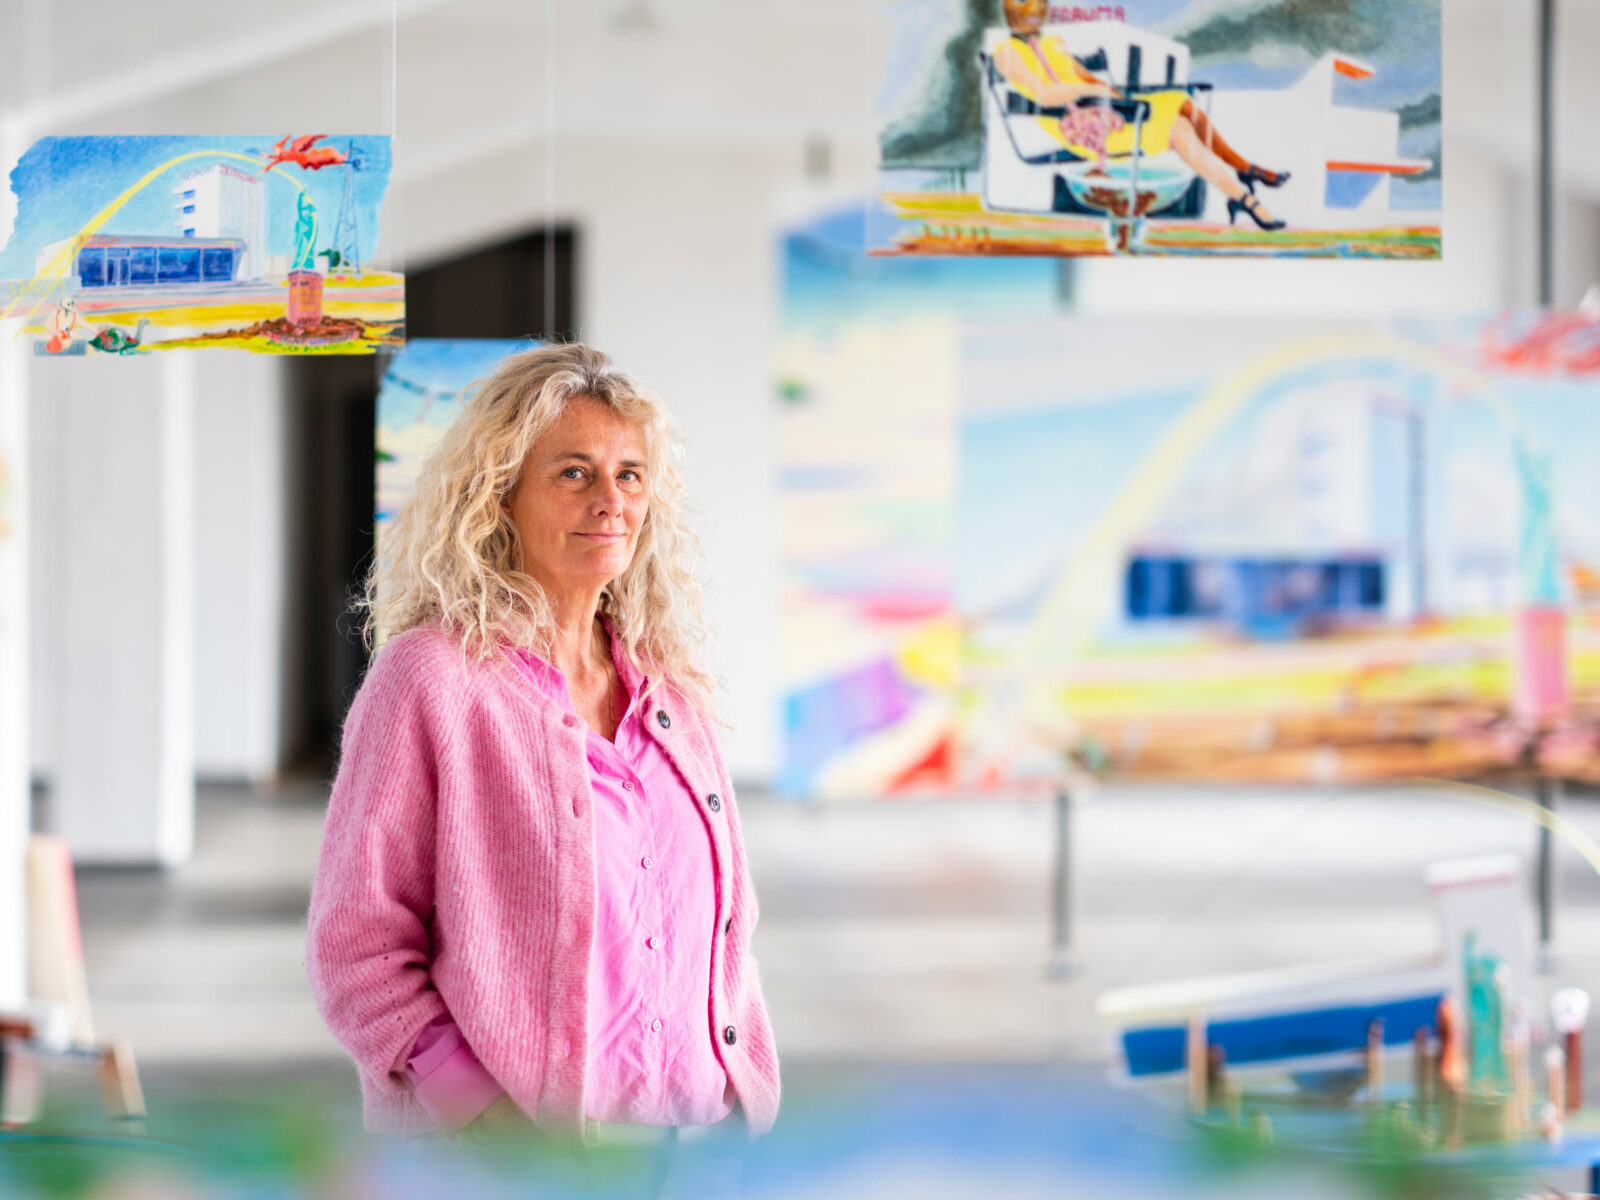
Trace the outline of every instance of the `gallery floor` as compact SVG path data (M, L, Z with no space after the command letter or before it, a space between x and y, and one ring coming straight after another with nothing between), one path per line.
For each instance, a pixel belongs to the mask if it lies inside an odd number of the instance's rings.
M1499 810L1456 799L1391 791L1103 788L1074 810L1077 977L1064 982L1049 979L1052 807L1028 802L904 803L808 808L749 793L742 798L746 835L763 908L756 951L786 1071L786 1118L791 1128L844 1095L871 1112L873 1087L900 1105L902 1125L924 1120L903 1108L955 1086L958 1114L1026 1106L1029 1093L1081 1097L1081 1157L1107 1154L1097 1127L1117 1104L1148 1107L1107 1084L1108 1035L1094 1015L1094 1000L1109 987L1344 958L1428 953L1436 939L1421 872L1431 860L1493 852L1535 853L1536 828ZM258 792L230 786L201 789L197 856L175 872L81 870L78 885L96 1027L129 1037L141 1061L151 1113L216 1110L217 1101L310 1104L353 1131L360 1123L354 1075L314 1011L303 969L304 916L327 791L318 784ZM1574 849L1559 845L1558 983L1594 984L1600 965L1600 882ZM872 1172L889 1169L880 1157L862 1165L860 1188L819 1187L814 1195L965 1194L951 1177L942 1188L881 1191ZM1600 835L1600 803L1569 794L1562 809L1581 828Z
M1510 850L1533 859L1537 830L1513 816L1459 800L1396 792L1107 788L1074 811L1075 937L1082 970L1068 983L1049 980L1052 811L1048 804L991 802L805 807L750 793L741 798L747 841L762 907L756 947L780 1048L792 1063L1100 1060L1109 1045L1093 1014L1094 999L1107 988L1208 974L1431 950L1436 937L1421 874L1431 860ZM307 1063L340 1055L313 1008L303 968L304 919L326 794L320 786L295 786L267 793L225 786L201 789L197 855L175 872L81 870L80 900L93 1010L100 1031L126 1035L146 1063ZM1558 843L1560 979L1585 984L1600 965L1600 883L1576 851ZM1600 803L1569 795L1562 810L1581 827L1600 835Z

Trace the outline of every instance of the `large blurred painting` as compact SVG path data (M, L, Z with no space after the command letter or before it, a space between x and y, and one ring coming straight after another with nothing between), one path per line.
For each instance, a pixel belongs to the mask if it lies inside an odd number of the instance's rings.
M971 709L960 738L964 772L1001 780L1045 746L1122 775L1190 779L1335 781L1481 774L1512 768L1590 772L1600 706L1600 517L1600 376L1573 364L1524 369L1517 361L1550 335L1548 320L1348 332L1240 329L1236 324L1052 321L967 331L959 477L957 606L965 636L961 687Z
M1573 313L1394 327L1076 318L1061 313L1033 259L987 263L854 259L821 222L790 237L780 393L785 791L808 798L1016 792L1076 767L1134 779L1336 782L1541 770L1577 779L1600 775L1600 472L1600 323Z
M880 201L872 240L879 253L922 255L1234 255L1433 259L1441 255L1441 0L1129 0L1116 4L1065 4L1034 0L899 0L891 9L891 44L880 102Z
M11 174L0 223L0 328L30 336L36 353L44 356L135 355L178 349L218 348L287 354L370 353L404 342L403 277L378 260L381 212L392 166L388 137L288 133L282 136L45 137L27 149Z

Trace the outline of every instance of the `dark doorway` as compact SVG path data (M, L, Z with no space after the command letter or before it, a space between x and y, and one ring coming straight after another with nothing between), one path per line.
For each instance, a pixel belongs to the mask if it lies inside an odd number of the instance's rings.
M290 531L284 728L285 766L325 774L333 764L343 718L367 665L360 615L352 610L373 554L376 396L385 358L331 356L293 361L288 371ZM571 337L578 324L575 279L576 232L566 227L549 236L542 229L410 269L406 281L407 336L466 338ZM554 252L547 272L547 245Z

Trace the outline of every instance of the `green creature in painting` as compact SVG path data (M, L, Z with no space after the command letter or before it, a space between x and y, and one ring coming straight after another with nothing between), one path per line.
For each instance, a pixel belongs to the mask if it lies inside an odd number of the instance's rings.
M141 317L133 333L129 334L113 326L108 326L102 329L89 341L89 345L103 352L124 355L135 353L141 349L143 335L149 319Z

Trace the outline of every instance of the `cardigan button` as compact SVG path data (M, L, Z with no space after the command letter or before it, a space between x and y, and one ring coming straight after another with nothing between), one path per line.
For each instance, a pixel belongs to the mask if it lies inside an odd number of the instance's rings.
M720 812L721 804L719 797L714 793L707 796L707 804L713 812Z
M730 1046L735 1044L737 1040L737 1035L735 1027L731 1026L726 1026L723 1032L724 1041Z
M727 934L731 931L732 918L731 917L726 920L724 928L724 933Z
M664 729L669 728L671 723L670 718L666 711L663 709L657 711L656 718L660 726Z

